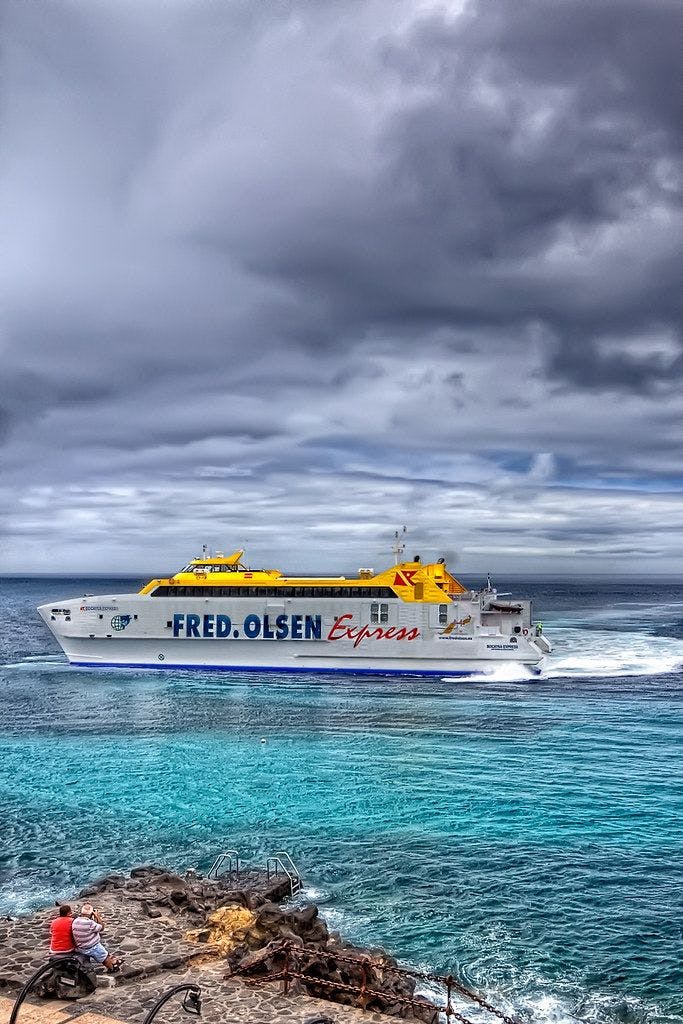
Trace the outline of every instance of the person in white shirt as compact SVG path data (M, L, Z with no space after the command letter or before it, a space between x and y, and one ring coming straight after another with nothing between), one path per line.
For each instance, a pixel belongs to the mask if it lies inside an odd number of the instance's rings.
M72 922L72 933L77 952L82 954L102 964L110 971L115 971L120 967L121 959L110 955L100 938L105 926L102 918L90 903L85 903L81 908L80 913Z

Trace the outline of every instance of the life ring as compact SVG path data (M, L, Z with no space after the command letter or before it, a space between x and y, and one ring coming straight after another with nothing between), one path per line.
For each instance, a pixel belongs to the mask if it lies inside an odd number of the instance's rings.
M528 636L529 632L530 631L526 628L523 629L523 634L524 636Z

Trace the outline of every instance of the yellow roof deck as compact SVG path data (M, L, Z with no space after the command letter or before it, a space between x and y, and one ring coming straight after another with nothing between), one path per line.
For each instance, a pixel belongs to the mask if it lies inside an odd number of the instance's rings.
M168 577L151 580L141 589L140 594L150 594L158 587L205 587L208 591L218 586L224 588L249 586L257 588L261 586L275 589L294 586L299 587L338 588L342 582L345 588L389 588L402 600L407 602L448 603L454 596L465 592L466 588L450 574L443 562L425 563L418 561L402 562L376 574L369 570L360 570L357 577L303 577L283 576L279 570L271 569L252 570L243 565L240 560L244 552L239 550L228 556L216 556L194 559L182 570Z

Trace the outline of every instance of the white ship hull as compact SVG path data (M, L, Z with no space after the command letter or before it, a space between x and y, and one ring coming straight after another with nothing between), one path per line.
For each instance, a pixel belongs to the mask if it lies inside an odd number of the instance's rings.
M359 601L289 599L285 601L153 598L144 594L90 596L38 608L71 663L77 666L115 666L136 668L420 675L442 676L483 672L502 663L514 662L537 667L551 647L544 638L535 635L528 622L528 609L515 616L499 616L500 624L482 621L482 600L480 594L459 603L454 615L468 625L445 631L436 606L394 603L383 622L371 621L370 604Z

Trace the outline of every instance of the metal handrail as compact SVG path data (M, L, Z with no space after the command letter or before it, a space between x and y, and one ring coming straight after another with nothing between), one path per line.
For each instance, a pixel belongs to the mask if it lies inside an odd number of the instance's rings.
M235 879L239 879L239 856L237 851L233 850L228 850L218 855L207 873L207 878L211 878L218 879L220 869L227 859L229 864L227 872L231 877L234 873Z
M301 876L290 855L285 851L279 851L267 858L266 867L267 878L270 883L271 875L276 876L281 873L285 874L289 880L290 884L290 895L295 896L300 892L302 887Z

